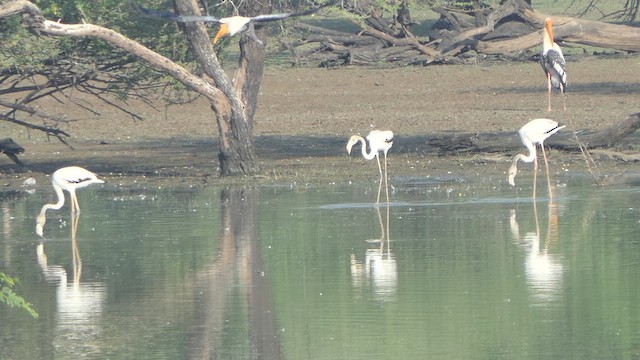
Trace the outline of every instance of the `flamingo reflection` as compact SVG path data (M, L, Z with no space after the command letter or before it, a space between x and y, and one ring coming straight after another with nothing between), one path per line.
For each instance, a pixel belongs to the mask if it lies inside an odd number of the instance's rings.
M533 293L534 298L540 302L546 302L554 300L561 291L564 267L559 256L549 252L549 246L553 241L557 240L558 222L558 210L557 203L550 202L548 206L548 225L544 243L541 244L541 235L536 204L534 201L533 206L535 225L535 232L527 232L523 237L524 246L526 253L525 264L525 274L529 285ZM512 211L510 219L511 230L516 240L520 240L519 229L515 211Z
M56 285L56 338L54 342L55 347L59 354L73 358L82 355L98 354L100 350L98 343L101 331L100 321L107 293L105 285L98 282L80 282L82 271L82 260L79 252L76 235L78 223L78 216L72 216L72 267L73 271L71 284L69 281L69 277L64 267L57 265L49 265L43 242L38 243L36 251L38 264L41 269L45 282Z
M379 204L374 205L380 226L380 238L366 241L371 244L380 244L374 248L370 248L365 251L365 260L364 264L357 260L355 254L351 254L351 260L350 264L352 283L355 289L364 290L365 286L370 286L373 294L376 299L382 301L392 301L395 297L397 289L398 275L396 258L390 248L389 235L389 205L385 206L386 212L386 225L383 221Z

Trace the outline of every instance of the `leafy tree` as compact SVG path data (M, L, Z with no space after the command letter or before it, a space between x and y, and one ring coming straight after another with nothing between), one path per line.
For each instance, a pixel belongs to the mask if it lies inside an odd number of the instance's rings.
M0 302L4 303L12 307L16 307L23 310L27 311L33 318L38 318L38 313L33 309L31 304L27 302L24 298L14 292L12 288L20 282L16 279L11 277L0 271Z

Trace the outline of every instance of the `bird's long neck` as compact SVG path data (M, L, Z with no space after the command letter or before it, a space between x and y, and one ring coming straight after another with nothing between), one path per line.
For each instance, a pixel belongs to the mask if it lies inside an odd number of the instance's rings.
M524 154L517 154L514 158L514 162L516 162L519 160L530 163L531 162L533 162L536 157L536 145L529 141L523 141L524 145L528 148L529 154L525 156Z
M514 180L518 172L517 167L517 163L521 160L525 162L533 162L536 157L536 149L534 144L529 142L523 142L529 150L529 156L522 154L518 154L514 156L512 164L508 172L509 177L508 181L512 186L516 186Z
M378 154L378 153L374 151L370 147L370 151L371 152L367 153L367 141L363 138L358 136L358 140L363 143L361 149L363 157L367 160L371 160L375 158Z
M543 49L546 51L553 48L554 42L552 27L552 22L548 19L545 23L545 30L543 38Z
M40 212L40 216L44 215L48 209L52 209L57 210L61 208L64 204L65 200L65 197L62 189L58 186L55 185L53 186L57 196L57 202L54 204L45 204L42 208Z
M58 198L57 203L53 204L46 204L42 207L40 212L37 218L36 232L39 236L43 236L43 229L46 222L46 211L49 209L59 210L63 206L65 199L63 191L60 187L54 184L53 186L55 191Z

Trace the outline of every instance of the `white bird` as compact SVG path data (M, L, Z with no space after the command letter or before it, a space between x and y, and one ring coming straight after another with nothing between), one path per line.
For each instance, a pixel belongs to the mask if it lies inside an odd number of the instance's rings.
M357 143L362 142L362 155L367 161L376 158L378 164L380 175L380 187L382 183L383 175L379 157L379 152L383 151L384 157L384 178L386 190L387 202L388 204L389 200L387 177L387 154L393 143L393 132L389 130L384 131L378 130L373 130L366 136L366 140L358 135L351 136L346 146L347 151L350 155L352 147ZM369 143L370 153L366 152L367 142ZM379 187L377 203L379 201L380 193L380 189Z
M185 16L179 15L169 12L152 10L143 7L131 1L131 3L134 8L145 15L153 17L158 17L179 22L195 22L199 21L209 23L215 23L220 24L219 30L213 40L214 45L220 38L227 36L233 36L237 34L246 32L251 38L261 45L262 43L255 34L254 29L254 23L268 22L282 20L291 17L296 17L310 15L327 6L331 5L338 0L334 0L320 6L306 10L301 12L293 13L265 14L252 17L236 16L218 18L211 16Z
M534 173L533 196L535 199L536 187L536 178L538 165L537 162L537 151L536 146L540 144L545 162L550 198L551 196L551 185L549 177L549 168L543 143L546 139L566 126L560 126L556 121L549 119L541 118L530 121L519 130L519 134L522 142L529 151L529 155L518 154L513 158L513 162L508 172L508 180L510 185L515 186L514 180L517 173L517 163L520 159L525 162L534 162Z
M561 48L554 42L551 19L547 18L545 22L545 26L543 34L543 49L540 61L541 65L545 72L548 82L548 111L551 111L551 95L552 87L558 89L562 92L562 97L564 110L566 111L566 107L564 93L566 92L567 84L566 62L563 56Z
M52 184L58 199L56 204L47 204L42 207L37 219L36 232L39 236L43 236L43 230L46 220L46 211L49 209L59 210L64 205L65 199L63 190L68 192L70 196L71 208L72 217L80 214L80 209L76 194L76 189L85 187L92 184L101 183L105 182L98 178L97 175L83 168L75 166L71 166L58 169L52 175Z

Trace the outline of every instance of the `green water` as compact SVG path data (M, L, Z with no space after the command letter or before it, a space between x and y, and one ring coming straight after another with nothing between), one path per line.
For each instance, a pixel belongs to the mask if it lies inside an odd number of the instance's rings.
M77 223L76 240L72 240L73 224L67 207L49 213L43 243L35 234L35 217L41 205L53 198L50 189L7 195L1 205L0 270L22 280L15 290L31 302L41 317L35 320L26 313L0 305L0 359L76 359L81 357L120 359L518 359L638 359L640 351L640 292L636 284L640 274L640 189L629 185L600 189L585 181L573 180L554 189L554 202L549 202L543 187L535 204L528 196L530 190L453 181L395 181L390 203L374 206L377 188L364 184L300 187L222 188L120 189L106 186L89 188L79 193L82 212Z

